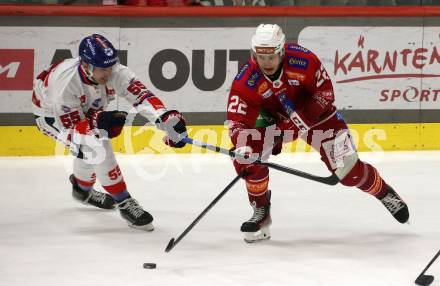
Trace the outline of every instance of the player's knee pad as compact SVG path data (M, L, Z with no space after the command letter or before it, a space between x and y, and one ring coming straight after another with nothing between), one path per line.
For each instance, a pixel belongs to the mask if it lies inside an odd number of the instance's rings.
M245 174L244 177L247 179L255 180L259 180L267 176L269 171L268 172L268 167L261 164L256 163L252 160L250 159L246 159L238 157L239 158L234 158L232 162L237 173L237 174L241 174L244 170ZM259 153L251 153L251 156L255 156L255 157L259 156Z
M358 161L358 155L356 151L349 132L346 130L341 130L333 139L323 142L321 151L322 159L326 164L328 168L336 174L339 179L345 178L348 173L352 171Z

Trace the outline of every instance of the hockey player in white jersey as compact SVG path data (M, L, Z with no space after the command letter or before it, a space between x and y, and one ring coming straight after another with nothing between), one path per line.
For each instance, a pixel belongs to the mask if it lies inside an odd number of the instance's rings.
M124 98L143 116L167 134L164 140L167 145L178 148L186 145L180 140L186 136L186 125L182 114L176 110L168 110L157 96L146 88L129 68L119 63L117 49L104 37L96 33L83 39L79 46L79 57L65 60L58 64L54 64L40 74L35 81L32 99L36 124L42 133L68 146L76 157L73 164L73 173L69 178L73 188L72 193L73 197L81 202L105 209L118 208L122 217L134 228L149 230L153 230L153 217L130 195L114 154L110 139L119 135L125 122L127 113L122 111L106 111L107 104L117 96ZM99 192L93 189L97 177L107 193ZM104 154L100 159L97 153Z

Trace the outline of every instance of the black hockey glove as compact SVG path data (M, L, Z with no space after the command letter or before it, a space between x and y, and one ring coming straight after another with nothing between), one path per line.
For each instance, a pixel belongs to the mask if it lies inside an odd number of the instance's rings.
M114 110L116 111L104 111L100 112L95 116L96 120L93 120L96 125L91 127L95 127L107 131L109 138L113 138L118 136L121 132L125 122L127 116L127 112Z

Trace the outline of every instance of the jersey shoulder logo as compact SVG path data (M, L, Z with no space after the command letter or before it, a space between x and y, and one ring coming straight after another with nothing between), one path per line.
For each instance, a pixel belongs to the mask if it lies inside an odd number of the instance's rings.
M309 64L309 60L305 58L293 56L288 56L287 62L288 64L288 66L300 69L305 70L307 69Z
M249 76L246 81L246 85L250 88L252 88L252 89L256 87L256 85L261 77L261 76L257 70L254 70Z
M246 72L250 65L249 64L248 62L247 64L243 65L238 73L235 78L235 80L240 80Z

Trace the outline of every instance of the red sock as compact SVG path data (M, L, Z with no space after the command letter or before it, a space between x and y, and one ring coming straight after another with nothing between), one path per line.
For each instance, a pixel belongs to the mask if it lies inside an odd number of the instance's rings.
M378 172L374 167L367 163L358 160L354 167L352 169L341 181L341 183L347 186L354 186L360 189L365 192L374 196L379 199L384 197L388 191L388 186L384 180L383 180Z
M121 193L127 189L126 185L124 180L121 180L121 181L113 185L103 186L104 189L109 193L116 196L120 193Z
M269 203L269 199L267 195L269 179L269 178L268 174L267 176L261 179L246 179L246 186L248 194L249 200L253 205L254 203L257 208L270 204Z
M86 181L78 179L75 175L75 179L80 189L84 191L91 191L96 180L96 177L94 173L90 181Z

